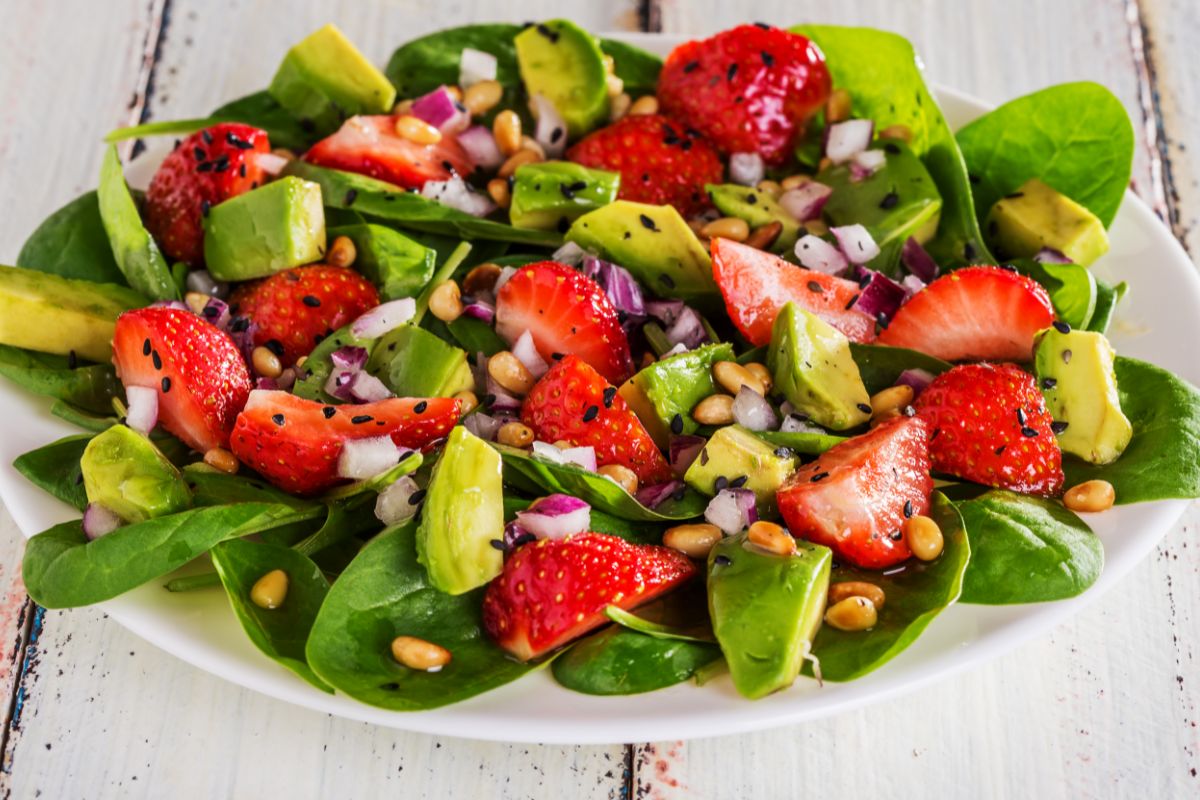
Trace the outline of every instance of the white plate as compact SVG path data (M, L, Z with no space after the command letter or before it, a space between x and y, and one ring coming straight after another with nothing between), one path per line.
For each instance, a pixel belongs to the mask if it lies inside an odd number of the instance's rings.
M486 740L555 743L604 743L695 738L770 728L843 711L907 691L1005 652L1070 616L1119 580L1148 554L1184 511L1186 501L1167 501L1123 507L1088 520L1104 543L1107 562L1100 580L1082 597L1054 603L1009 607L955 606L941 615L912 647L877 672L851 683L818 685L804 678L788 691L754 702L739 698L726 676L700 688L687 683L654 693L629 697L590 697L565 690L543 671L479 697L442 709L417 713L399 713L369 707L346 697L323 694L259 653L241 631L220 589L170 595L157 581L101 606L110 616L141 637L201 669L276 698L322 712L406 730ZM1200 280L1182 248L1144 203L1128 192L1111 231L1112 250L1093 270L1107 281L1129 280L1133 291L1120 306L1110 337L1119 353L1156 363L1200 385L1200 369L1193 349L1200 338ZM17 455L77 431L48 414L48 402L0 381L0 419L9 420L0 443L0 496L27 537L73 516L75 512L28 483L9 466ZM958 127L987 110L986 105L954 91L939 88L936 93L952 126ZM665 54L678 40L644 35L621 38ZM143 173L153 165L145 156L132 165Z

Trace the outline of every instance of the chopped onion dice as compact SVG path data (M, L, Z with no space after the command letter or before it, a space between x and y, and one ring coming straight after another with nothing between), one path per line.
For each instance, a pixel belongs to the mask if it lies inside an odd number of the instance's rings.
M814 235L809 234L800 238L795 245L795 253L802 266L820 272L836 275L843 273L848 267L849 263L844 255L833 245Z
M1063 264L1072 263L1070 259L1062 252L1054 248L1044 247L1033 256L1033 260L1042 263L1048 263Z
M879 255L880 249L867 229L861 223L844 226L836 227L830 229L838 243L840 249L850 263L858 265L864 264Z
M401 451L389 436L385 436L348 440L344 442L337 464L337 475L342 478L361 480L373 477L389 469L399 463Z
M416 301L411 298L402 298L380 304L361 315L352 323L351 332L356 338L365 339L377 338L406 323L416 314Z
M916 276L911 274L904 277L900 283L906 291L906 300L925 288L926 283Z
M510 267L506 266L501 268L500 274L493 288L494 293L498 294L504 284L516 274L517 270L515 267Z
M696 459L708 440L703 437L692 435L679 435L670 437L669 448L669 460L673 471L678 475L682 476Z
M151 432L157 423L159 408L159 394L157 389L138 386L126 386L125 391L128 404L125 421L126 425L132 429L147 435Z
M193 270L188 272L185 283L188 291L197 292L214 297L226 297L229 291L229 283L216 281L207 270Z
M83 532L89 541L94 540L115 530L123 525L124 521L108 508L98 503L93 502L87 505L84 512L82 522Z
M560 157L565 149L567 141L567 125L561 114L550 99L539 93L534 93L530 100L531 111L537 122L534 137L546 152L547 157L552 158Z
M495 203L489 198L472 190L460 177L454 176L445 181L426 181L421 190L421 196L467 214L478 217L486 216L496 209Z
M918 241L910 236L902 247L901 256L901 261L911 273L926 283L931 282L938 276L939 268L936 262Z
M834 164L842 164L852 159L855 155L864 151L869 147L873 135L874 125L871 120L855 119L834 124L827 129L826 136L825 154Z
M865 150L855 154L852 158L852 166L859 171L859 179L868 177L883 167L886 163L886 154L881 150Z
M497 76L498 64L497 58L490 53L471 48L463 48L460 59L460 78L459 85L464 89L477 83L487 80L495 80Z
M412 104L410 114L437 128L444 134L452 135L463 132L470 124L470 115L461 104L456 101L445 86L441 86L427 94L415 99Z
M684 305L677 318L665 332L666 337L670 342L684 345L688 350L693 349L709 339L700 316L693 308Z
M555 251L551 256L551 260L571 266L578 267L589 254L575 242L566 242Z
M478 125L470 127L457 136L458 141L474 165L487 170L498 168L503 162L504 158L491 131L485 126Z
M466 416L463 421L464 426L473 434L487 441L494 441L497 432L505 420L494 417L482 412L478 411Z
M756 186L765 176L765 165L761 156L754 152L732 153L729 158L729 172L730 180L741 185Z
M512 353L536 379L540 378L548 371L549 366L539 353L529 330L525 330L518 338L512 347Z
M860 272L870 278L862 289L854 308L877 319L890 320L909 295L903 286L879 272L864 269Z
M553 494L535 501L528 509L516 513L516 522L523 529L540 539L559 539L588 531L590 524L590 505L580 499L564 494Z
M590 446L582 446L563 449L561 452L565 463L572 464L586 470L593 472L597 471L597 461L594 448Z
M490 325L495 321L495 308L493 304L479 298L472 298L464 305L463 312L464 315L480 320Z
M796 413L789 413L784 418L779 430L783 433L807 433L823 435L827 432L818 426L811 424L804 415Z
M265 173L270 176L275 176L282 172L288 163L288 159L282 156L267 152L259 152L251 156L254 160L257 166Z
M419 486L411 476L402 476L381 492L376 499L375 514L380 521L389 526L400 524L415 516L420 506L420 501L413 503L413 496L420 491Z
M896 385L906 385L914 389L914 397L919 396L934 378L933 374L925 370L917 368L904 370L899 376L896 381Z
M654 509L670 498L683 491L684 485L680 480L672 480L666 482L643 487L638 490L635 497L639 503L648 508Z
M709 502L704 513L705 520L721 529L727 535L733 535L747 527L757 519L756 500L754 492L748 489L738 488L736 489L723 489Z
M779 423L778 417L774 410L765 398L757 392L744 385L739 390L733 402L733 415L736 422L751 431L763 431L775 429Z
M781 194L778 200L779 205L790 215L800 222L804 222L818 218L823 207L833 192L832 188L822 183L815 181L808 181L800 186L786 191Z
M584 253L581 260L581 271L596 282L603 289L617 311L626 315L624 321L628 321L632 318L643 319L646 313L646 309L642 287L629 271L617 265Z
M380 379L366 372L357 372L351 379L347 388L352 399L358 402L365 403L375 402L389 398L394 395Z

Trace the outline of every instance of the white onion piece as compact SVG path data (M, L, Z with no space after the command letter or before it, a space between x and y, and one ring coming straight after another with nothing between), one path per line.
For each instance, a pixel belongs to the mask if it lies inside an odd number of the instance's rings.
M900 282L907 292L907 297L910 298L918 292L925 288L927 284L922 280L916 276L911 274L904 277Z
M125 389L128 405L125 422L128 427L141 433L148 435L157 423L159 408L159 394L157 389L138 386L129 386Z
M186 278L186 286L188 291L201 293L213 297L226 297L229 291L229 283L216 281L207 270L190 270Z
M590 446L583 446L568 448L561 450L564 462L578 466L583 469L593 472L597 471L597 461L594 448Z
M415 516L420 506L420 502L413 503L412 498L419 490L418 484L409 476L402 476L381 492L376 499L375 510L376 517L387 526L396 525L406 521Z
M486 216L496 209L495 203L488 197L472 190L461 177L455 176L445 181L426 181L421 190L421 196L459 211L478 217Z
M850 263L858 265L864 264L879 255L880 249L868 230L860 223L851 225L835 227L830 229L838 243L840 249Z
M530 100L530 109L537 122L534 137L546 152L547 157L554 158L561 156L565 149L567 141L567 125L560 112L548 98L539 93L534 93Z
M493 417L487 414L478 411L466 416L463 421L463 425L473 434L487 441L493 441L499 429L504 423L505 419Z
M390 436L383 436L345 441L338 459L337 471L338 477L358 480L370 478L387 470L399 463L401 450L392 440Z
M794 250L796 255L802 266L820 272L836 275L845 271L848 267L849 263L844 255L833 245L816 236L810 234L802 237L797 241Z
M872 139L874 124L871 120L855 119L834 124L828 128L825 149L825 155L836 164L842 164L850 160L857 154L867 149Z
M493 292L498 296L499 293L504 284L508 282L517 272L517 268L505 266L501 268L501 271L493 288Z
M734 535L749 525L752 520L747 512L740 493L749 490L735 490L723 489L715 495L706 507L704 514L705 520L721 529L727 535Z
M499 148L491 131L486 126L478 125L469 128L457 136L458 141L465 151L474 165L486 169L493 169L498 167L504 162L504 157Z
M255 161L258 167L271 176L275 176L282 172L287 165L289 160L287 158L268 152L261 152L251 156Z
M380 401L393 397L392 393L388 388L379 378L366 372L359 372L351 378L347 388L352 398L358 402L367 403Z
M379 304L361 315L352 323L351 332L357 339L372 339L380 337L410 320L416 313L416 301L411 298L402 298Z
M778 417L773 409L763 396L743 384L733 402L733 415L736 422L751 431L763 431L775 429L779 423Z
M535 440L532 445L532 453L554 463L564 463L563 450L550 443L538 440Z
M487 80L496 80L498 66L497 57L489 53L471 48L463 48L460 59L460 79L459 84L463 89L480 82Z
M98 503L87 504L82 521L82 528L89 541L94 540L115 530L123 525L124 521L108 508Z
M663 360L680 354L689 352L688 347L682 342L677 343L670 349L659 356L659 360Z
M765 165L763 159L758 153L751 152L731 153L729 160L729 172L730 180L741 185L754 186L762 180L765 174Z
M540 378L549 370L549 365L540 355L535 345L530 330L525 330L518 338L512 347L512 353L526 368L536 380Z
M886 154L881 150L865 150L855 154L852 158L853 164L870 175L882 168L886 162Z
M810 181L796 188L788 190L781 194L778 200L779 205L789 214L797 220L802 222L818 218L825 203L832 194L832 188L817 181Z
M567 242L559 248L552 254L551 259L559 263L577 267L582 263L588 253L575 242Z
M560 539L586 532L590 526L590 506L584 504L571 512L552 514L538 512L536 503L529 510L517 512L516 517L518 524L524 529L539 539Z
M823 429L808 422L806 418L798 414L789 413L784 418L779 430L784 433L806 433L823 435L827 432Z

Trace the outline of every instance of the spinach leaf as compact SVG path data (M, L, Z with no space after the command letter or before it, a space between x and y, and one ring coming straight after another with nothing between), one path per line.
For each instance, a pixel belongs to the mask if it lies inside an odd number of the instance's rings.
M233 540L216 545L211 551L212 561L225 588L234 611L247 635L259 650L321 690L332 693L333 689L314 674L305 658L305 646L314 620L329 590L329 584L317 566L306 556L290 548L259 542ZM288 578L287 592L283 604L274 609L263 609L250 599L251 589L261 577L276 569L284 570Z
M721 659L721 649L714 644L655 637L615 624L578 642L553 662L552 673L558 684L577 692L594 695L631 695L656 690L687 680L700 668Z
M189 488L192 492L193 504L197 506L215 506L240 503L267 503L287 506L299 511L316 511L322 505L316 501L299 498L272 486L259 479L237 474L229 474L215 469L200 461L183 467L182 473Z
M43 271L70 278L123 285L128 285L114 258L100 215L97 191L89 191L68 203L46 218L24 243L16 259L16 266Z
M601 38L600 43L602 51L613 58L615 75L623 81L625 92L635 99L643 95L656 93L659 76L663 63L661 58L642 49L619 41Z
M1098 299L1098 282L1089 269L1075 264L1040 263L1030 259L1019 259L1009 262L1022 274L1030 277L1046 288L1058 317L1074 328L1087 329L1096 310Z
M88 503L82 477L80 462L85 448L92 437L91 433L66 437L21 455L13 463L13 467L35 485L57 498L83 511Z
M937 235L926 247L941 265L992 262L977 222L967 169L955 138L923 78L920 63L910 42L897 34L873 29L817 25L805 25L791 29L812 39L825 54L834 85L848 90L852 96L855 115L873 120L878 130L896 124L905 125L912 133L912 149L922 160L938 188L943 204Z
M649 509L613 481L594 472L569 464L558 464L533 455L527 451L496 444L496 448L503 457L505 482L533 486L535 491L556 492L578 497L599 510L624 520L654 522L688 519L702 515L709 499L688 488L681 500L668 499L655 509Z
M36 602L49 609L84 606L110 599L180 567L221 541L248 535L305 518L305 513L279 504L244 503L194 509L125 526L92 541L85 536L80 521L62 523L34 536L27 542L22 569L27 589Z
M143 224L135 201L126 184L115 146L109 145L102 163L98 193L99 211L115 261L131 287L153 300L174 300L180 297L179 288L172 278L167 260Z
M850 347L852 356L859 368L862 379L869 393L873 394L885 388L892 386L904 371L910 369L922 369L935 375L939 374L950 369L952 365L935 357L912 350L881 345L851 343Z
M848 681L873 671L907 648L942 610L956 601L964 587L964 574L976 560L974 538L970 543L962 519L952 503L939 493L934 495L930 516L937 522L944 536L945 548L941 556L931 562L909 561L902 571L890 575L842 564L833 570L830 583L849 581L868 581L884 589L885 603L879 611L876 627L864 632L846 632L827 625L822 626L813 643L813 653L819 660L822 678L833 681ZM805 674L812 674L811 666L805 665Z
M757 437L774 445L784 446L796 453L808 455L819 455L850 437L823 433L763 431L754 433Z
M707 631L701 630L691 630L659 622L653 621L624 610L615 605L610 605L605 608L605 614L612 622L635 631L658 638L684 641L716 643L710 627Z
M1111 465L1093 465L1071 456L1065 456L1063 465L1067 487L1093 478L1107 480L1115 487L1117 505L1164 499L1200 497L1200 390L1162 368L1134 359L1118 356L1115 360L1115 370L1122 410L1132 423L1133 437L1119 459Z
M963 581L962 602L985 604L1003 604L1041 602L1072 597L1082 593L1100 576L1104 561L1103 545L1082 520L1058 501L1022 495L1003 490L991 490L974 499L960 502L957 506L967 527L973 555Z
M428 93L441 85L457 85L460 80L460 63L462 49L469 48L489 53L497 58L497 79L505 91L497 108L521 108L519 101L522 86L513 39L524 27L511 24L476 24L446 29L409 41L393 52L385 69L385 74L396 88L399 97L412 98Z
M94 433L99 433L120 422L120 418L112 415L102 416L86 412L64 401L56 399L50 407L50 414L84 430Z
M433 276L437 253L390 227L365 223L328 227L327 236L331 242L339 236L346 236L355 244L357 253L354 265L356 270L377 286L383 301L415 296L426 286Z
M313 624L306 650L307 661L317 675L340 691L368 704L399 711L412 711L438 707L474 696L521 677L534 667L514 661L488 639L481 627L481 589L459 595L448 595L434 588L416 557L414 522L385 530L366 545L332 587ZM408 669L394 660L389 649L393 638L406 634L435 643L449 650L453 659L440 672L432 673Z
M56 398L86 411L98 413L111 413L113 398L123 398L123 390L111 364L78 365L72 368L69 359L61 356L35 352L0 344L0 374L32 392Z
M266 130L272 147L283 147L299 152L306 150L318 137L304 126L272 98L267 91L262 90L222 105L207 117L153 122L115 129L104 137L105 143L110 143L156 135L184 135L193 133L221 122L239 122Z
M1107 88L1092 82L1074 82L1049 87L1009 102L970 123L958 132L957 139L972 178L977 214L982 223L996 201L1036 177L1090 210L1107 227L1111 225L1131 178L1135 131L1121 102Z
M1091 319L1087 326L1087 330L1096 332L1105 333L1110 325L1119 302L1128 292L1128 284L1124 282L1111 286L1103 281L1096 279L1097 297L1096 306Z
M306 556L313 556L361 534L376 531L383 527L374 512L375 494L371 493L362 496L328 504L328 513L324 523L317 531L292 546L295 551Z
M508 344L496 333L494 328L481 320L468 317L464 315L444 326L448 333L462 348L472 355L482 352L489 357L503 350L508 350Z

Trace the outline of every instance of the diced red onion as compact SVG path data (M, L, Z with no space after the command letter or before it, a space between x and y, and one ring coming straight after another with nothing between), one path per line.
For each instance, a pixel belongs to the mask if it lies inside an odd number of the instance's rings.
M255 340L259 325L248 318L241 317L243 328L231 324L228 333L248 364L252 363L253 352L256 347Z
M486 441L494 441L496 434L504 421L479 411L466 416L463 421L464 426L473 434Z
M904 277L900 282L906 292L906 300L925 288L926 283L916 276L911 274Z
M230 308L228 304L222 299L215 297L209 297L205 304L200 310L199 315L206 321L222 330L227 330L231 321Z
M410 476L402 476L378 494L375 506L375 516L384 524L390 526L405 522L415 516L420 507L420 499L413 503L413 496L419 492L420 488L414 479Z
M280 376L276 378L259 377L256 381L255 388L263 390L278 390L285 391L290 390L294 385L297 377L295 368L289 367L281 372Z
M351 332L357 339L375 339L410 321L416 311L416 301L411 298L401 298L380 304L362 314L352 323Z
M528 543L537 541L537 537L532 533L528 531L515 520L508 522L505 526L502 541L504 552L510 552L523 545Z
M676 320L665 332L667 340L675 344L683 344L688 350L693 349L709 339L700 316L694 309L685 305L681 310Z
M825 154L835 164L842 164L850 160L857 154L867 149L871 142L874 128L874 124L871 120L863 119L853 119L831 125L826 130Z
M804 433L819 434L823 435L827 432L818 426L811 424L806 416L798 413L787 413L780 426L779 431L783 433Z
M125 422L128 427L141 433L148 435L156 425L159 411L159 389L139 386L126 386L125 391L128 403Z
M640 322L645 316L646 312L644 296L641 286L629 271L617 265L600 259L585 252L582 257L580 270L586 275L594 280L603 289L617 311L626 315L625 320L636 317Z
M522 404L520 399L503 390L489 376L487 383L487 395L491 395L491 401L488 406L490 412L496 415L518 415Z
M833 192L832 188L822 183L815 181L808 181L800 186L783 192L777 201L784 210L798 221L803 222L819 218L823 207Z
M727 535L733 535L739 532L757 520L756 498L753 491L743 488L736 489L724 489L717 493L708 504L704 513L705 520L721 529Z
M352 400L349 387L355 376L360 373L358 371L342 369L334 369L330 374L323 387L325 393L339 400L347 402Z
M645 486L638 490L635 497L640 504L653 510L684 488L684 484L678 480L672 480L667 482Z
M82 520L82 528L87 539L91 541L112 532L123 525L124 521L108 508L98 503L93 502L88 504L85 509Z
M684 303L680 300L648 300L644 305L646 313L668 327L672 326L681 314L684 308Z
M480 217L486 216L496 209L495 203L488 197L472 190L460 176L454 176L445 181L426 181L421 190L421 195L427 199L435 201L443 205L473 216Z
M498 64L496 56L486 52L471 48L463 48L460 59L460 78L459 85L465 89L474 84L487 80L495 80L497 76Z
M481 168L490 170L498 167L504 162L504 157L500 150L490 129L481 125L476 125L468 128L457 136L458 141L469 157L472 163Z
M936 262L919 242L914 237L909 237L901 249L901 260L905 267L914 275L927 283L933 281L939 275L939 268Z
M767 400L760 394L747 386L743 385L735 396L732 409L734 418L737 423L752 431L763 431L775 429L779 423L778 416Z
M809 234L802 237L797 241L794 249L796 257L805 268L828 274L838 275L844 272L848 267L849 263L844 254L837 248L828 242L816 236Z
M585 532L590 528L590 505L583 500L564 494L553 494L546 497L538 499L525 510L516 513L516 522L524 529L540 539L559 539Z
M573 447L562 449L553 444L541 441L534 441L532 448L533 454L553 462L563 464L571 464L589 471L596 472L597 464L594 448L590 447Z
M878 319L890 320L908 296L904 287L879 272L863 269L861 273L869 276L869 280L863 287L854 308Z
M864 177L870 176L883 167L886 163L886 153L882 150L865 150L855 154L852 158L852 164L861 170L865 173Z
M387 470L399 463L401 450L392 440L390 436L386 436L346 440L339 455L337 467L338 477L357 480L370 478Z
M933 374L925 370L917 368L904 370L898 377L896 381L896 385L907 385L914 389L914 397L919 396L934 378Z
M470 124L470 115L461 104L456 101L445 86L440 86L433 91L414 100L410 111L412 115L439 129L444 134L456 134L465 130Z
M229 291L229 283L216 281L207 270L193 270L188 272L185 283L188 291L196 292L214 297L226 297Z
M356 402L365 403L375 402L393 397L392 393L382 381L375 376L364 371L354 374L347 387L351 398Z
M517 272L517 268L505 266L501 268L501 271L493 288L493 291L498 294L503 285L509 281Z
M679 435L670 437L669 448L669 459L672 470L678 475L682 476L696 459L707 442L704 437L692 435Z
M365 348L356 346L344 346L333 351L330 355L331 362L335 368L358 372L364 368L368 359L368 352Z
M754 152L740 152L731 154L729 158L729 175L732 182L747 186L756 186L765 176L765 164L761 156Z
M851 264L860 265L868 262L880 254L880 249L868 230L861 224L834 227L830 229L843 253Z
M539 93L534 93L530 100L530 108L537 122L534 137L546 152L547 157L554 158L561 156L565 149L567 141L567 125L560 112L548 98Z
M268 175L273 177L281 173L288 164L288 158L268 152L259 152L250 156L261 170Z
M539 353L529 330L525 330L512 346L512 353L536 379L540 378L549 370L549 366Z
M570 266L577 267L584 261L585 257L589 255L587 251L574 242L569 241L558 248L551 256L551 260Z
M463 310L464 315L480 320L490 325L495 321L495 305L480 298L471 298L469 302L464 305Z
M1033 260L1043 263L1067 264L1072 262L1065 254L1058 250L1053 248L1045 247L1040 250L1033 256Z

